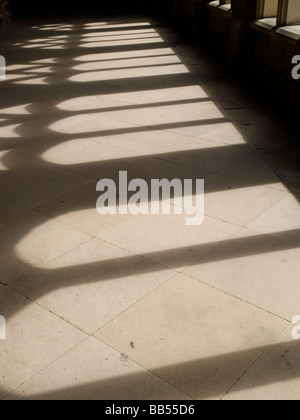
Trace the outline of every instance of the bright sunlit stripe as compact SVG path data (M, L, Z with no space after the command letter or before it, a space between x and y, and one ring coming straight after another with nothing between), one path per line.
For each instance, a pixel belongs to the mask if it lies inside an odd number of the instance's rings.
M88 33L84 33L82 36L83 38L87 38L96 36L100 38L103 37L103 38L110 37L112 38L121 36L124 37L140 35L145 34L157 34L157 31L154 29L140 29L138 30L130 30L130 32L126 31L113 31L110 33L92 32Z
M87 82L104 81L111 80L136 78L136 69L125 69L121 70L115 69L117 70L102 71L98 71L82 73L71 77L68 79L73 82ZM152 76L170 75L179 74L188 74L189 72L186 67L182 64L176 64L171 66L164 66L164 65L157 67L141 67L139 71L143 72L143 77Z
M29 104L26 104L12 107L0 109L0 115L4 114L15 115L23 115L30 114L30 112L28 109L29 106L31 106L30 102Z
M93 30L98 29L106 29L125 28L143 27L146 26L151 26L153 25L149 22L134 22L136 23L130 22L132 23L119 23L115 24L103 23L93 23L85 24L84 26L87 28L92 28Z
M153 51L147 50L123 51L109 53L103 52L104 53L99 53L84 55L74 58L75 61L84 62L102 61L113 60L123 60L130 58L135 59L143 57L147 57L170 56L177 56L171 48L160 48Z
M101 41L86 43L80 44L81 49L82 48L95 48L104 47L119 46L117 47L123 46L127 46L145 44L156 44L160 43L163 44L164 40L159 37L160 38L150 39L149 38L141 40L137 39L132 40L128 40L122 41L124 40L107 41L105 42Z
M117 70L121 68L125 69L137 69L142 68L147 66L152 67L158 67L162 65L169 65L167 66L176 65L182 65L182 63L176 56L170 57L166 57L162 56L159 60L157 58L154 66L152 57L146 58L148 57L138 59L132 58L128 58L127 61L121 64L120 61L95 62L81 64L73 67L73 69L79 72L100 70L115 69Z
M97 42L102 43L115 42L119 42L125 43L128 41L139 41L143 42L146 40L152 40L156 39L163 41L161 37L159 35L155 34L148 34L138 35L139 34L132 36L131 35L112 37L108 36L104 37L96 36L82 39L84 43L93 43Z
M28 79L16 81L14 82L15 84L26 85L43 85L48 84L46 78L28 78Z
M15 124L11 125L7 125L3 127L1 127L1 137L2 139L7 138L20 138L21 136L21 135L17 133L17 130L22 127L22 124Z

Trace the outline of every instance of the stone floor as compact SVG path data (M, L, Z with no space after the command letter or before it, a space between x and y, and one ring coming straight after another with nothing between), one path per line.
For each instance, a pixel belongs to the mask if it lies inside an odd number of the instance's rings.
M15 24L1 34L0 54L7 58L7 80L0 82L0 221L1 225L0 312L7 320L7 340L0 340L0 399L227 399L300 399L300 343L292 338L294 316L300 314L300 208L299 150L295 145L299 137L290 124L244 89L226 78L218 66L203 53L188 45L169 28L148 19L120 19L108 21L79 21ZM120 170L127 170L130 178L205 179L205 219L202 226L185 226L185 215L99 215L96 211L96 182L103 178L116 179Z

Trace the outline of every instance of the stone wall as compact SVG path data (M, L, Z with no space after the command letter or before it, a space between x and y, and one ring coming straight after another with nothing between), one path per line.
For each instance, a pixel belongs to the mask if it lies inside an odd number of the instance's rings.
M10 7L8 0L0 0L0 26L2 26L8 23L9 22L10 14Z
M298 108L300 95L300 80L294 80L292 76L292 58L300 54L300 40L282 34L277 31L260 29L253 23L257 16L256 0L232 0L232 11L208 5L209 0L172 0L171 15L174 23L189 34L192 40L205 45L210 45L211 50L224 58L228 64L228 68L237 76L255 84L259 88L265 89L273 96L278 99L282 98L287 103L293 102Z

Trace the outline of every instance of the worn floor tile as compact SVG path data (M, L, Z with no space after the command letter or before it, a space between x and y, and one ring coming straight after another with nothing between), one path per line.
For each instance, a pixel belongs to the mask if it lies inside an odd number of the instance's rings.
M165 159L170 160L182 165L196 169L203 169L213 173L215 173L239 160L247 154L248 150L247 147L245 150L239 147L234 147L211 141L202 139L202 140L198 142L198 147L194 153L179 153L165 154Z
M183 275L177 275L144 299L97 332L97 337L154 373L183 392L196 399L216 399L221 397L237 380L248 367L279 334L287 324L285 321L211 288ZM243 357L238 356L243 352Z
M300 273L299 254L299 232L297 244L289 241L289 231L282 231L280 235L274 236L255 232L248 229L242 229L189 267L184 273L212 286L217 288L277 315L289 320L299 308L300 293L299 278Z
M3 159L5 164L9 170L3 172L1 178L0 194L8 200L13 200L17 203L23 206L31 209L47 202L54 198L87 184L91 182L90 179L60 168L56 166L48 165L15 153L8 153Z
M12 200L6 199L8 200L1 200L0 203L0 225L2 230L5 226L7 224L13 219L22 216L26 210L26 209L17 203L12 199Z
M139 255L143 255L153 261L180 271L214 246L237 231L240 227L205 216L204 224L197 226L186 226L186 219L190 217L182 210L180 215L175 214L171 205L171 215L110 215L100 216L96 211L96 202L97 197L95 189L81 189L74 193L52 202L37 210L43 214L87 234L103 240Z
M0 362L1 366L0 385L0 398L4 397L5 395L37 373L47 365L55 360L81 341L85 338L85 334L58 317L25 298L18 293L7 287L0 285L0 314L6 318L6 340L0 340Z
M253 152L249 151L246 156L219 171L218 174L227 176L231 177L257 185L265 186L287 192L287 190L279 178L266 163L258 153L254 151Z
M138 104L142 106L149 106L157 104L161 106L161 100L165 101L166 96L174 96L174 100L176 103L183 100L187 101L203 99L201 100L209 101L210 99L206 93L203 89L199 84L195 83L191 86L181 86L167 87L159 89L143 90L139 90L131 92L129 91L125 91L121 93L115 93L107 94L106 99L123 102L123 106L125 106L125 103ZM171 49L165 53L170 55ZM101 95L98 95L98 100L101 100ZM174 52L171 55L174 56Z
M136 256L99 240L95 239L88 242L59 258L55 262L35 271L27 276L22 276L12 284L14 288L59 316L88 333L92 333L154 289L160 285L174 274L174 272L150 261Z
M208 176L206 183L205 212L206 214L219 220L223 220L236 225L243 226L257 218L265 211L289 195L287 192L261 186L254 186L243 181L239 181L235 179L224 177L219 177ZM227 186L227 189L221 189L221 186ZM216 190L214 192L208 192Z
M48 149L40 158L47 162L62 166L76 173L98 181L103 173L111 168L113 162L123 161L124 163L127 159L129 165L132 160L138 158L138 153L131 150L126 150L126 143L123 148L111 146L110 144L96 143L93 138L90 139L80 139L60 144Z
M222 118L223 116L216 106L210 101L204 101L191 107L191 104L183 102L179 106L175 100L171 101L164 97L160 99L161 104L156 104L152 107L145 107L141 106L139 109L127 110L118 109L117 111L104 112L104 116L108 118L113 118L119 121L131 122L143 126L162 126L166 128L175 129L182 124L189 126L190 124L194 125L199 123L200 125L202 120L206 122L210 119ZM163 104L165 100L166 105Z
M246 137L230 122L226 122L211 126L204 132L199 137L212 141L216 141L223 144L240 146L245 147L246 141Z
M20 399L33 400L115 400L117 395L118 400L184 400L189 398L173 387L130 360L124 355L111 349L106 345L93 338L88 338L39 374L18 388L5 399L10 400Z
M62 119L57 121L49 127L53 132L72 135L75 137L79 134L82 134L81 138L89 133L104 133L108 131L113 131L115 129L123 130L122 129L134 127L134 124L127 124L122 122L118 122L111 119L107 120L102 114L98 114L94 112L94 113L76 115Z
M117 135L111 136L94 137L93 141L104 143L112 146L124 148L135 151L135 152L147 155L155 155L168 152L171 153L175 151L197 150L201 142L197 139L187 136L177 134L166 131L150 129L150 128L141 132L124 133L121 137Z
M7 284L14 280L19 276L28 272L35 268L40 268L59 257L63 254L90 240L90 236L84 234L65 225L52 220L32 211L25 211L21 216L11 219L1 230L0 252L3 263L0 267L0 283Z
M300 374L299 370L300 362L299 341L292 340L291 332L294 326L289 326L278 338L271 346L249 369L225 396L223 400L265 400L269 401L288 400L295 400L299 401L300 393L299 378Z
M292 195L288 195L247 225L248 228L263 233L270 233L274 234L286 231L290 232L288 240L298 242L299 237L298 233L300 228L300 207L298 202Z
M106 81L122 79L123 80L132 78L139 77L142 71L143 77L160 76L166 74L166 75L175 74L183 74L188 73L186 66L181 63L177 64L177 63L172 65L150 66L145 66L141 65L140 68L135 69L125 68L121 69L117 68L108 70L92 71L90 70L86 72L80 72L76 75L71 77L69 80L73 82L78 82L82 83L85 82ZM85 47L93 48L94 43L82 45Z
M186 225L186 214L181 215L157 216L134 216L128 217L123 223L118 226L118 231L111 229L104 231L99 236L106 240L128 249L145 257L162 264L180 271L195 260L196 257L206 252L223 238L229 236L232 232L237 230L236 226L207 217L202 225L190 227ZM161 236L158 236L160 231L165 233ZM135 228L132 229L133 223Z

